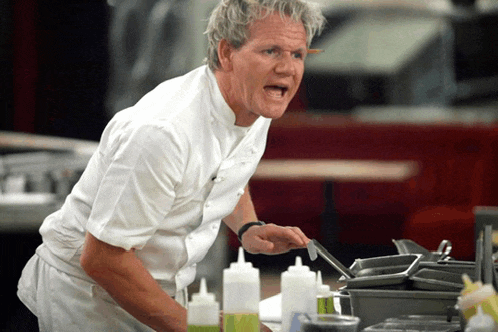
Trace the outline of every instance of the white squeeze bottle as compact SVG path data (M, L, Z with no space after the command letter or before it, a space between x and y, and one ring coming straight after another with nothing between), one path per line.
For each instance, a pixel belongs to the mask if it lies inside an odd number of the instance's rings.
M259 314L260 290L260 280L259 269L253 267L251 262L245 262L243 247L239 247L238 256L238 261L231 263L229 268L224 269L223 274L223 323L224 331L256 332L260 331Z
M219 317L220 308L219 304L215 299L215 295L211 293L208 293L205 278L201 278L199 293L192 294L192 300L188 305L187 318L188 332L220 332Z
M317 296L316 273L310 270L308 266L303 266L302 261L300 256L296 256L295 266L289 266L288 270L283 272L281 276L282 317L282 331L290 331L292 320L295 313L301 313L316 314L317 310Z

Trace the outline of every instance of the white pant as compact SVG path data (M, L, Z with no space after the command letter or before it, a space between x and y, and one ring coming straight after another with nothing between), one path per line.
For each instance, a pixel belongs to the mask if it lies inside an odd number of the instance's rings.
M28 262L24 269L18 284L18 298L38 317L40 332L62 332L81 331L96 332L94 331L117 332L148 332L153 330L140 322L115 303L105 290L96 284L67 274L55 268L48 264L36 254ZM185 306L188 300L186 289L175 295L175 300Z

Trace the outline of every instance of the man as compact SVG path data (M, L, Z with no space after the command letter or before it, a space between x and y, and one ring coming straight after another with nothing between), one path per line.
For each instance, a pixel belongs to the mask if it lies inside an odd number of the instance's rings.
M309 240L299 228L259 223L247 185L263 153L270 120L281 117L298 88L304 71L304 62L312 36L321 29L324 19L318 10L299 0L222 0L211 16L207 31L209 41L208 66L203 66L181 77L164 82L133 106L116 114L104 131L98 148L80 179L60 210L46 218L40 230L44 242L26 265L19 283L18 296L38 318L40 331L186 331L186 287L195 279L195 264L202 260L217 236L221 220L240 237L243 248L252 253L277 254L304 247Z

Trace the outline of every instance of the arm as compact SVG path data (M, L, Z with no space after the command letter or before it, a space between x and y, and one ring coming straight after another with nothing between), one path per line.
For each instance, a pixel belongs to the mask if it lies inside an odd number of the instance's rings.
M245 250L251 253L280 254L295 248L305 248L309 240L303 232L297 227L284 227L273 224L267 224L260 226L252 226L242 235L242 244ZM245 190L233 212L224 219L225 224L233 231L237 234L239 229L245 224L252 221L258 221L254 206L250 195L248 185Z
M89 233L86 234L85 244L80 261L85 272L109 293L118 304L141 322L158 331L187 331L187 313L185 309L166 293L160 287L143 265L140 259L135 255L134 251L127 251L121 248L113 246L99 240Z

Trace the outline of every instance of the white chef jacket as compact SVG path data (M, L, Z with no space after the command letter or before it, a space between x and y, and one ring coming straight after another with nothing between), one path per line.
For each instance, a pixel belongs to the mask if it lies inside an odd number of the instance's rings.
M166 81L145 96L134 106L117 113L104 130L100 143L80 179L66 199L61 209L46 218L40 229L44 244L36 252L43 259L66 273L88 280L79 263L86 230L102 241L128 250L132 248L151 274L171 296L195 280L196 263L202 260L217 236L221 220L232 212L264 152L270 119L260 118L250 127L235 126L235 115L223 98L214 75L208 67L202 66L185 75Z

